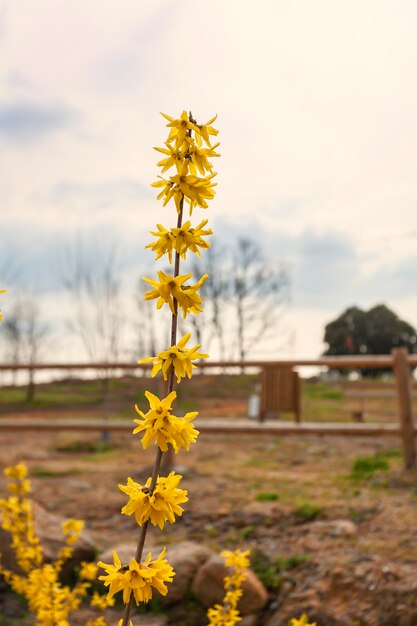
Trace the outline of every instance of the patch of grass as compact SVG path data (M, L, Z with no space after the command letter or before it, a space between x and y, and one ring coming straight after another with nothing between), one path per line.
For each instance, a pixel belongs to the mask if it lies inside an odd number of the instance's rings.
M373 456L368 456L358 457L354 463L351 474L348 476L353 480L363 480L374 476L377 472L389 470L390 466L389 462L385 455L377 454Z
M308 554L294 555L287 558L279 557L270 560L265 553L255 549L251 555L251 567L268 590L278 590L282 585L285 572L293 569L307 562L310 558Z
M244 464L246 467L261 468L267 467L270 463L270 459L263 457L264 458L254 457L250 459Z
M359 523L365 520L375 514L377 510L377 507L370 507L361 509L357 509L353 507L349 507L349 516L354 522Z
M277 501L280 497L278 493L274 492L261 492L257 494L255 499L260 502L265 501Z
M253 536L255 532L256 529L254 525L247 525L242 529L240 534L242 539L247 539Z
M77 453L86 453L99 454L104 452L113 451L115 447L113 444L101 441L74 441L60 446L56 448L58 452Z
M38 466L31 469L30 474L33 477L62 477L80 474L79 470L74 468L70 468L66 470L54 470L40 466Z
M45 385L40 385L35 387L35 396L33 401L28 403L26 399L27 395L27 390L26 386L12 387L5 387L0 389L0 403L8 405L24 405L28 407L39 407L77 405L94 405L102 401L101 395L95 394L93 395L83 392L83 389L70 389L60 386L55 383Z
M0 402L3 404L15 404L24 403L26 396L26 388L14 387L9 388L5 387L0 389Z
M209 523L204 526L204 530L206 534L210 537L215 537L218 535L218 531L217 527L213 524L211 523Z
M317 383L305 383L302 388L303 394L306 398L317 400L326 400L341 401L343 397L342 390L338 387L331 386L323 382L319 382Z
M295 509L294 512L296 516L301 518L306 521L311 521L315 519L324 512L324 508L321 506L311 502L307 501L298 504Z
M398 449L391 449L383 451L377 453L379 457L392 458L401 458L402 456L402 452L401 450L397 448Z
M280 567L282 571L289 571L309 561L310 557L308 554L301 554L299 555L294 555L287 558L281 557L277 557L275 560L276 565Z

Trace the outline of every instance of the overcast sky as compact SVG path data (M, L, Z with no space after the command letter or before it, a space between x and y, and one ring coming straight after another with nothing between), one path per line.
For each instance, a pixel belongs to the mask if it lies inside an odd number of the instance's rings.
M124 272L133 278L151 258L142 250L156 221L171 225L174 210L160 207L150 186L157 176L155 145L161 145L167 136L160 110L175 116L189 108L201 123L217 112L221 158L216 161L218 176L217 198L195 218L208 217L219 241L232 242L237 235L256 237L269 257L286 261L292 272L292 302L288 320L294 330L293 356L314 356L322 351L323 325L349 305L368 307L384 301L413 325L417 325L417 36L417 3L412 0L218 0L201 3L182 0L4 0L0 5L0 267L8 284L5 266L11 259L19 269L19 279L40 292L52 311L59 286L56 269L60 253L77 234L111 245L116 240L124 255Z

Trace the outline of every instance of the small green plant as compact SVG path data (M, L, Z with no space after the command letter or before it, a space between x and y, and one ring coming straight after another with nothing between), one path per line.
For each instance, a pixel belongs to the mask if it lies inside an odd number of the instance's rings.
M343 396L342 390L338 387L329 386L327 383L305 383L303 386L303 393L306 397L310 399L323 400L328 400L341 401Z
M295 515L301 518L306 521L311 521L315 519L323 513L324 509L322 506L315 504L311 502L306 501L297 505L294 511Z
M351 473L349 477L354 480L360 480L369 478L375 475L377 472L389 470L390 466L389 462L386 457L379 454L372 456L368 456L358 457L354 463Z
M77 468L70 468L66 470L55 470L47 468L40 466L36 466L31 471L31 476L36 477L43 478L41 477L49 478L47 477L56 478L68 476L80 474L80 472Z
M217 527L213 524L211 523L209 523L205 525L204 529L206 533L209 537L215 537L218 535L218 531Z
M291 570L309 561L310 558L308 554L302 554L298 555L294 555L289 557L285 559L286 558L279 557L276 559L277 563L281 563L282 570Z
M287 558L283 557L277 557L271 560L267 555L260 551L254 550L251 557L251 567L268 590L278 590L282 585L285 576L285 572L289 571L307 562L310 558L308 554L294 555Z
M400 449L396 448L395 449L391 449L379 452L377 456L388 458L401 458L402 456L402 452Z
M277 501L280 497L278 493L274 492L261 492L256 495L256 500L261 502L264 501Z
M66 444L58 446L56 450L60 452L73 453L78 453L80 452L85 453L96 454L111 451L115 448L114 444L106 442L100 441L73 441Z
M247 539L253 536L255 532L256 529L254 525L247 525L242 529L240 534L242 539Z

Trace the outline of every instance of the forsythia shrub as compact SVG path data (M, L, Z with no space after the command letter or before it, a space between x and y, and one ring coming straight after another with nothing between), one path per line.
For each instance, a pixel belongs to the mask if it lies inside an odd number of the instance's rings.
M0 564L0 573L13 590L26 598L30 610L36 617L36 626L70 626L69 615L78 609L81 602L87 595L92 583L96 578L98 568L95 563L82 563L78 575L78 581L73 588L63 584L59 579L63 566L73 554L73 546L77 541L84 526L84 521L72 519L62 522L62 529L66 544L59 552L55 561L51 563L45 562L42 547L35 532L32 506L28 496L30 492L30 482L27 478L27 467L21 463L13 467L6 468L4 472L9 481L7 486L11 496L0 500L0 524L3 529L10 532L16 561L20 573L9 571ZM101 610L113 604L111 600L95 592L90 600L91 606ZM100 617L88 622L86 626L106 626Z
M209 626L233 626L238 623L241 619L237 606L239 601L243 594L241 586L246 576L246 571L249 566L249 551L241 552L239 549L233 552L227 551L222 551L221 556L225 559L225 563L227 567L231 568L231 574L225 577L224 582L224 587L226 592L222 606L218 604L208 610Z

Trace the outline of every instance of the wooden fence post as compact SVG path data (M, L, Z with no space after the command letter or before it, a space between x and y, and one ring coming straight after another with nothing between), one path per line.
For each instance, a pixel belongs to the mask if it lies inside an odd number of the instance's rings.
M404 347L392 349L393 363L393 368L395 377L398 400L401 434L404 459L404 465L406 469L415 468L417 459L414 428L412 402L412 392L411 379L408 361L408 350Z

